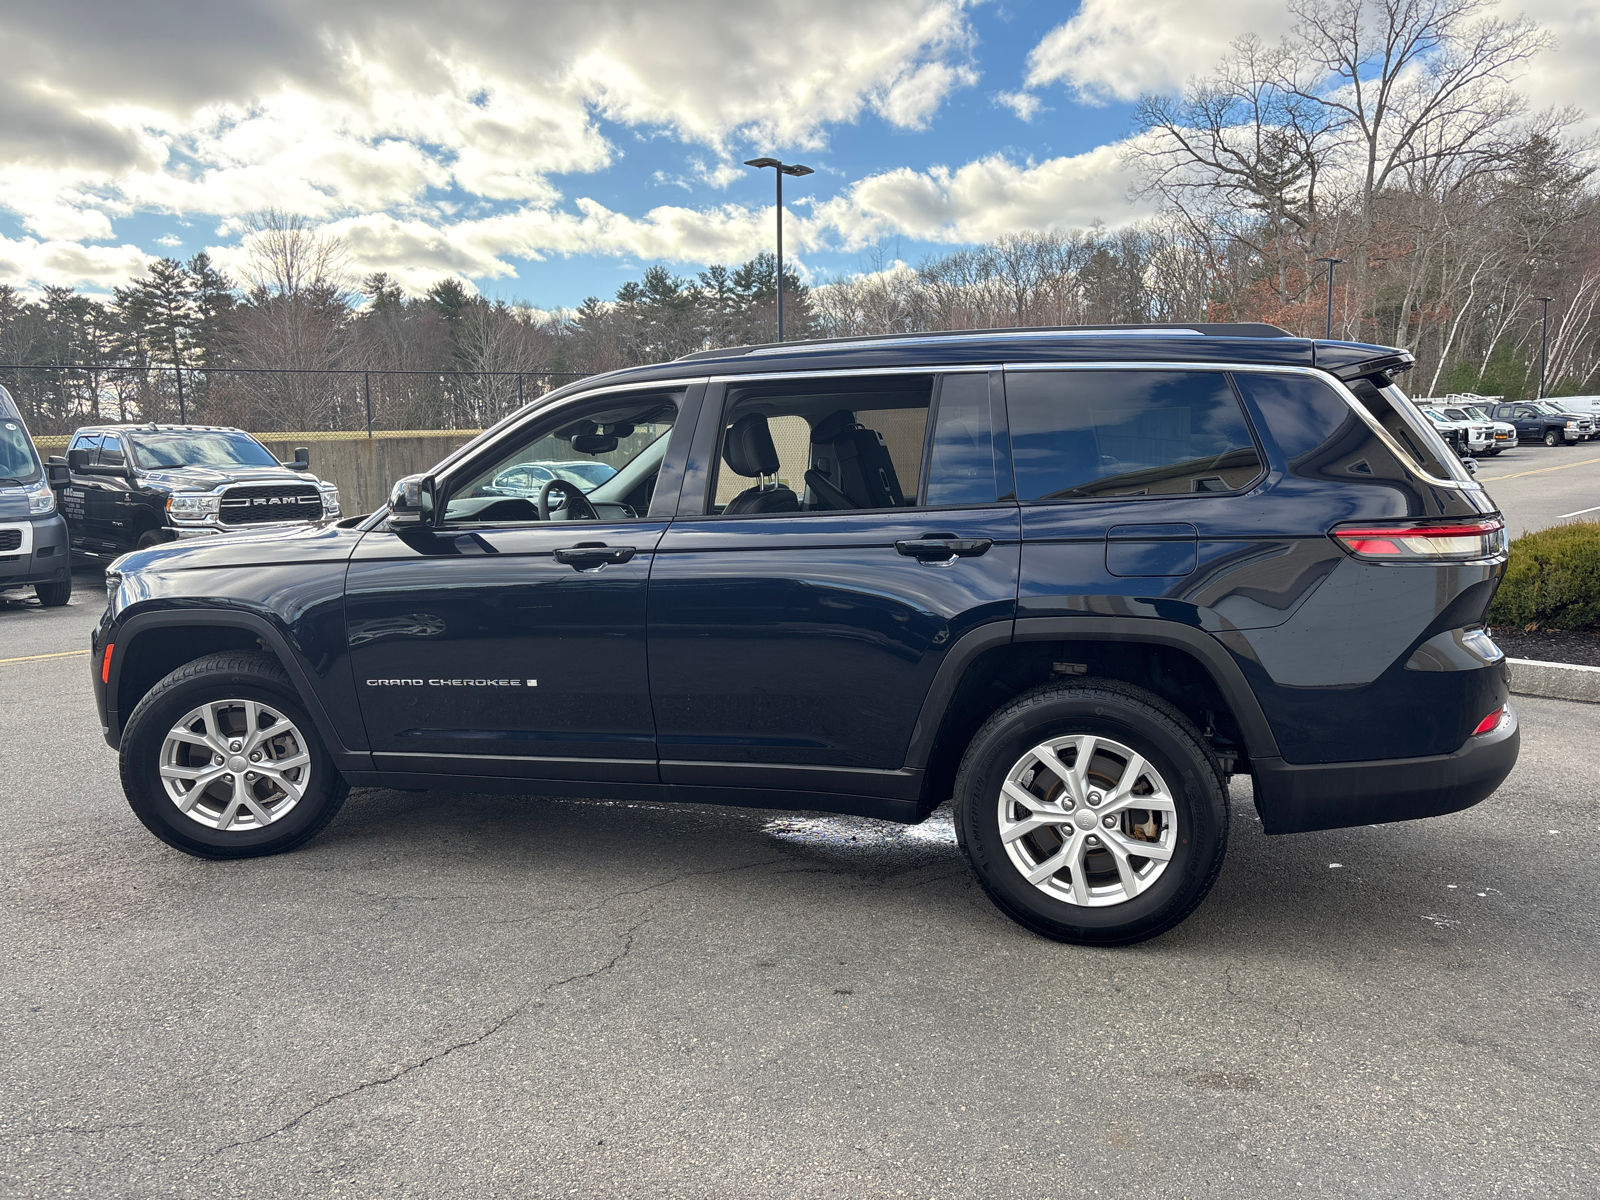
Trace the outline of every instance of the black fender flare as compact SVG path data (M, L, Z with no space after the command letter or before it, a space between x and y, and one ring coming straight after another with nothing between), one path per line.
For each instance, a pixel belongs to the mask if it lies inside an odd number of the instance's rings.
M106 685L108 723L120 742L126 717L114 702L120 697L120 674L139 635L157 628L213 625L246 630L268 645L287 673L299 699L307 711L338 770L371 770L371 756L363 748L353 750L344 744L321 701L314 682L285 635L263 616L234 609L215 608L203 609L188 608L137 613L116 624L113 637L118 647Z
M968 667L983 653L1002 644L1047 641L1100 641L1165 645L1189 653L1207 671L1238 722L1250 759L1278 758L1280 752L1268 720L1239 665L1220 642L1201 629L1157 618L1117 617L1087 615L1067 617L1027 617L988 623L967 632L951 646L939 668L920 711L908 749L906 765L912 768L926 767L946 709Z

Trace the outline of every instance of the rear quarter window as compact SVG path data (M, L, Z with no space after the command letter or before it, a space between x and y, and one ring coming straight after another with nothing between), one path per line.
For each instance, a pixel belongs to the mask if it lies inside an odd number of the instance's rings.
M1080 371L1011 371L1006 376L1007 409L1019 501L1231 493L1249 486L1262 475L1262 461L1237 396L1224 372L1192 371L1084 370Z

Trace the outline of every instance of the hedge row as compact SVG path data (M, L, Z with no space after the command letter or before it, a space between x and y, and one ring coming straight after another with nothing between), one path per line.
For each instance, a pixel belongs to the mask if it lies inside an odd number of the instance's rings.
M1571 631L1600 627L1600 522L1583 522L1543 529L1520 537L1511 543L1508 567L1489 611L1490 624L1518 629L1541 628Z

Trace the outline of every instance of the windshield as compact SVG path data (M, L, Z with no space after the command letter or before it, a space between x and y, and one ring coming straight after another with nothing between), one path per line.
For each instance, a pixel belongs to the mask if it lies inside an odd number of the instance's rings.
M1455 421L1469 421L1472 419L1465 411L1458 409L1452 408L1444 410L1446 416Z
M0 418L0 482L14 480L20 483L33 481L40 473L37 456L27 431L17 419Z
M144 471L193 466L209 468L256 467L275 467L281 464L264 446L242 432L155 432L130 433L127 438L132 447L135 464Z
M1481 408L1474 407L1466 410L1473 419L1481 421L1490 421L1491 419L1485 410Z
M1447 423L1445 418L1440 414L1433 410L1422 410L1427 417L1436 423L1441 424Z

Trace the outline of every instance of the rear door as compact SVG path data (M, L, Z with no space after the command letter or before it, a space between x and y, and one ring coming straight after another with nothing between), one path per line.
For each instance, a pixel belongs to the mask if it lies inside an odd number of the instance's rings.
M691 456L679 514L658 547L650 588L649 663L664 783L789 788L913 799L919 773L904 769L920 707L947 651L963 635L984 625L1010 631L1017 585L1019 523L998 407L999 373L979 372L783 379L730 385L720 398L710 394ZM731 425L747 432L751 422L765 425L774 453L770 471L724 444Z

